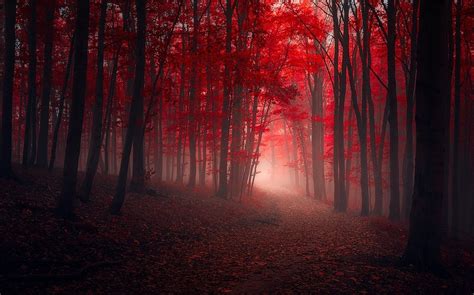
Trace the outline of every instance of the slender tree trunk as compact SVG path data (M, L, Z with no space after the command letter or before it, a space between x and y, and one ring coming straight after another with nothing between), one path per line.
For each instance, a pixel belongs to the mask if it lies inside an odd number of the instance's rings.
M302 150L303 165L304 169L305 179L305 192L307 197L310 197L309 178L309 166L307 162L306 148L306 144L304 140L303 127L299 125L298 131L297 129L299 139L300 139Z
M71 39L70 46L67 63L65 72L65 76L62 88L59 102L58 113L54 126L52 143L50 159L49 164L49 170L51 171L54 167L56 156L56 152L59 133L61 123L64 110L64 106L65 102L66 94L69 82L69 78L71 73L71 67L73 59L75 38L76 32Z
M103 69L104 57L105 29L107 6L107 0L101 0L98 36L97 72L96 77L96 98L93 110L93 119L91 131L89 150L88 154L86 171L84 180L80 189L79 196L82 201L86 202L90 200L90 195L95 175L97 171L101 150L103 134L102 119L103 121L103 95L104 67Z
M311 127L312 139L312 165L314 197L319 200L325 200L324 166L324 160L323 156L324 150L324 129L322 120L323 114L323 99L322 95L323 91L323 81L320 73L313 74L313 90L311 91L312 101L311 105L312 113Z
M448 17L449 1L445 0L427 1L421 0L420 5L420 19L417 55L416 108L416 148L415 183L412 207L410 217L410 230L407 246L404 255L404 261L421 268L430 269L437 269L440 264L440 252L443 204L443 198L446 184L444 180L447 169L446 156L447 134L446 113L449 103L448 95L448 63Z
M409 214L411 209L411 205L413 190L414 151L413 140L413 127L415 95L416 64L417 40L418 18L418 12L419 0L414 0L413 3L412 22L412 26L410 38L411 47L410 52L410 63L409 76L406 95L407 97L406 124L406 141L404 157L403 176L403 195L404 202L403 211L404 217L409 218Z
M120 54L121 44L120 44L118 49L113 59L113 63L109 88L107 101L106 112L106 123L105 134L104 161L105 166L104 169L104 174L109 174L110 160L110 143L109 145L110 139L111 127L112 121L113 103L115 95L116 81L117 78L118 62ZM113 145L112 149L116 149L115 145ZM115 161L114 157L112 161Z
M89 21L89 1L77 0L76 35L75 46L74 71L74 81L72 95L72 102L66 148L66 154L64 162L64 167L62 189L58 204L57 211L58 215L67 218L72 216L73 212L73 204L76 186L77 176L78 162L80 154L82 129L87 75L88 43Z
M219 185L217 195L222 198L227 198L228 189L227 188L227 167L228 151L230 128L230 110L231 88L231 73L230 68L231 66L228 60L232 50L232 24L233 6L231 0L227 0L225 12L226 22L225 52L227 57L224 62L224 78L223 85L224 83L222 112L221 133L221 141L219 165Z
M112 214L119 214L125 198L126 185L128 168L130 155L134 138L143 128L140 121L143 116L143 112L140 115L140 103L143 111L143 97L142 94L144 86L145 56L146 32L146 0L136 0L137 22L136 53L135 78L133 96L129 116L129 124L126 135L124 147L116 190L110 209Z
M375 196L374 209L374 215L382 215L383 192L382 181L382 161L378 159L377 152L375 122L375 116L374 103L372 97L370 78L370 73L367 80L366 78L364 82L366 86L369 117L370 146L371 152L371 158L373 167ZM368 14L368 8L366 3L364 2L362 15L363 19L364 36L363 41L364 47L367 51L367 59L366 70L369 71L372 61L371 57L370 42L371 33L369 29ZM384 148L382 145L380 149Z
M296 132L293 128L293 132L291 132L292 136L293 153L294 167L294 180L295 186L299 188L300 185L299 180L299 172L298 153L298 143L296 133Z
M2 121L0 141L0 177L10 177L13 175L11 162L12 154L12 112L13 90L14 67L15 61L15 36L16 0L14 0L5 2L5 25L4 29L5 47L3 78L3 87L2 91L3 96L2 103Z
M184 109L185 89L185 64L184 59L186 51L186 39L183 31L181 40L182 46L182 60L180 70L180 87L178 109L178 114L179 118L178 119L180 127L178 131L178 135L177 158L177 175L176 180L179 184L183 182L183 166L182 164L184 156L184 145L183 140L185 141L184 137L185 133L181 127L183 123L183 119L182 118Z
M133 145L133 154L132 177L130 187L130 191L140 192L144 190L145 184L145 171L144 164L145 166L144 151L144 140L145 136L144 131L144 101L143 94L140 94L137 101L137 114L138 118L136 122L138 125L136 133L134 134ZM133 85L133 94L136 90L136 85L132 84L132 80L130 79L130 88L131 90ZM134 31L135 25L130 26L131 31ZM132 15L130 12L130 21L132 21ZM137 16L138 19L138 13Z
M353 116L353 111L349 110L348 120L349 124L348 134L347 139L347 144L348 156L345 160L345 171L346 173L344 179L344 184L346 192L348 199L350 196L350 178L352 166L352 160L353 154L352 156L353 140L353 128L352 124Z
M339 102L340 91L339 82L339 20L338 15L337 0L332 0L332 5L331 10L333 21L334 49L334 87L333 91L335 107L334 112L333 147L333 171L334 193L334 209L339 210L341 206L340 193L339 166L339 158L338 158L340 146L339 145L338 134Z
M462 200L460 190L461 186L459 169L460 163L460 118L461 88L461 22L462 0L457 0L456 7L455 49L455 57L454 72L455 76L454 95L454 134L452 179L452 231L455 236L459 236L461 228L462 218L461 220Z
M191 41L191 62L190 85L189 122L189 141L190 163L190 172L189 176L188 187L193 188L196 183L196 170L197 168L196 151L197 138L196 131L197 124L196 119L196 106L199 106L197 75L197 58L198 44L199 24L200 20L198 14L199 0L193 0L193 33Z
M344 114L346 93L347 67L348 63L350 62L347 57L343 54L342 67L339 82L339 97L337 115L337 129L336 138L338 149L337 147L338 169L338 176L339 186L338 190L339 194L338 201L335 205L335 210L339 212L345 212L347 208L347 193L345 189L345 169L344 142ZM348 0L344 0L344 19L348 19ZM337 27L336 25L338 40L340 36L339 22L336 21ZM347 32L344 33L343 39L349 33L347 27ZM337 18L337 13L334 14ZM336 6L334 9L337 10Z
M399 164L398 149L399 145L398 140L398 103L397 105L396 82L395 44L396 38L396 15L395 0L388 0L387 10L388 20L387 39L388 89L388 100L390 108L388 121L390 126L390 195L389 218L392 220L398 220L400 217L400 205L399 182Z
M35 161L36 145L36 67L37 63L36 54L36 19L37 11L36 13L37 0L30 0L29 2L30 14L28 22L28 37L29 59L28 82L28 102L26 106L26 118L22 164L26 167L30 166Z
M349 7L344 7L345 14L344 21L344 54L347 65L347 70L350 82L352 104L357 123L360 147L360 157L361 171L360 176L361 198L361 215L366 217L369 213L369 199L368 176L367 149L367 98L366 96L367 92L366 85L363 83L361 107L359 110L356 82L354 76L354 71L356 64L355 57L353 62L354 66L351 63L349 53L349 22L348 13ZM363 50L361 58L364 65L367 59L365 50ZM363 79L368 79L367 71L363 69ZM357 38L360 39L360 34Z
M37 164L39 167L46 168L47 166L48 139L49 123L49 107L51 90L52 70L53 39L54 33L54 24L55 0L49 0L47 6L45 43L44 52L43 80L41 106L40 127L38 143Z

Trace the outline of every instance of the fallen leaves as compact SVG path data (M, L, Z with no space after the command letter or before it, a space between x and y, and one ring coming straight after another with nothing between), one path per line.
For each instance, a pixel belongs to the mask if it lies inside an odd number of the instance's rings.
M106 211L112 197L114 185L114 178L98 177L90 205L76 204L77 221L69 222L56 219L52 213L59 190L59 177L33 170L32 174L21 172L21 177L27 179L29 184L22 185L0 180L0 233L3 240L0 251L0 280L7 274L25 275L76 271L85 265L107 261L123 261L118 265L95 269L77 280L28 283L22 282L0 282L0 292L29 294L38 287L46 293L217 293L258 293L265 292L292 293L433 293L473 288L474 275L458 270L454 271L455 279L441 279L429 274L414 273L410 268L400 268L394 262L403 250L405 231L404 227L379 218L359 218L341 214L333 214L327 206L307 199L276 193L260 193L254 200L247 199L241 204L209 197L208 191L188 191L178 186L166 185L158 188L156 192L167 197L128 194L122 216L110 216ZM472 263L472 249L464 249L461 256L468 266Z

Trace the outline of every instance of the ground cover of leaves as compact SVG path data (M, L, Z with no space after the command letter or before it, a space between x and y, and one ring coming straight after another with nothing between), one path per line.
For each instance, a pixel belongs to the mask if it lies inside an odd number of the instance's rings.
M449 276L441 277L425 272L419 272L408 266L400 266L398 260L406 242L407 231L403 225L390 223L384 218L363 218L350 214L336 214L327 205L283 191L261 192L251 199L245 199L242 203L215 198L207 191L190 191L171 184L156 186L159 195L128 194L120 217L106 213L113 194L115 179L98 176L90 204L77 203L75 219L67 221L55 218L53 211L60 188L59 173L50 174L41 170L23 171L17 168L22 183L0 179L0 294L134 294L167 293L246 293L387 294L472 294L474 290L474 250L471 243L447 242L443 249L443 256Z

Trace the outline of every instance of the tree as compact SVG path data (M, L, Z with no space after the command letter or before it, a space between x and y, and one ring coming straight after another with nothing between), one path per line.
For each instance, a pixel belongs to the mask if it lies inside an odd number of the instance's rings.
M97 70L96 79L96 98L93 110L93 118L90 143L85 177L80 190L79 196L82 201L89 201L92 185L98 166L102 143L102 134L103 92L104 69L103 65L104 61L105 24L106 22L107 2L106 0L102 0L100 7L100 14L98 36Z
M117 215L120 211L124 201L129 162L130 155L134 138L139 131L140 133L140 127L143 122L139 122L140 118L140 103L143 107L144 70L145 72L145 55L146 33L146 13L145 9L146 5L146 0L136 0L137 24L136 47L136 55L135 74L133 94L131 106L129 114L129 123L126 134L118 180L115 194L110 207L110 212Z
M84 107L85 99L88 52L89 14L90 5L88 0L76 0L77 15L75 27L74 58L74 81L72 89L72 101L66 147L66 154L64 163L62 189L57 207L57 214L62 217L69 218L73 215L73 205L75 194L77 177L78 163L80 152Z
M415 98L416 60L417 37L418 23L418 12L419 0L414 0L412 8L412 25L410 37L410 42L411 46L410 51L410 61L408 73L408 82L406 86L407 105L406 116L406 141L403 168L403 193L404 195L403 200L404 208L403 212L405 217L409 217L412 193L413 193L413 179L414 157L413 153L414 149L413 142L413 117Z
M406 248L403 259L405 263L410 263L424 269L437 269L441 263L440 251L442 220L442 208L445 185L444 179L447 171L446 154L447 137L446 110L449 106L449 99L445 93L449 93L448 80L450 76L448 72L449 65L448 56L448 21L449 0L421 0L420 4L417 61L416 99L416 141L415 180L412 207L410 217L410 231Z
M455 39L455 61L454 70L455 74L454 97L454 134L453 155L452 186L452 230L455 236L459 236L461 220L461 206L460 189L460 168L459 170L460 162L460 114L461 92L461 20L462 0L457 0L456 7L456 16Z
M51 171L54 167L56 156L57 145L60 127L64 110L64 106L71 72L71 68L73 60L75 37L75 32L70 41L69 50L64 80L61 91L60 97L57 117L54 126L52 144L49 165L48 169Z
M51 0L47 2L46 23L46 30L44 52L44 58L42 90L40 124L40 128L38 142L37 162L36 163L39 167L46 168L47 166L48 139L49 121L49 107L51 90L52 70L52 66L54 26L55 0Z
M393 220L398 220L400 217L399 171L398 142L398 108L396 88L396 65L395 61L396 55L395 49L396 41L396 15L395 0L388 0L387 7L387 63L388 67L387 71L388 77L388 89L387 98L389 105L389 115L388 119L390 127L390 195L389 218Z
M16 0L14 0L5 2L5 26L4 30L5 46L3 78L2 120L0 141L0 177L10 177L13 175L12 168L12 112L13 90L14 65L15 63L15 32Z
M221 134L221 141L219 165L219 183L217 195L222 198L226 198L228 193L227 182L227 169L228 151L230 128L230 114L231 76L230 63L227 57L224 62L224 82L222 111ZM225 13L226 23L225 50L226 56L230 55L232 51L232 19L235 6L233 5L231 0L227 0L226 3Z
M30 13L28 21L28 38L29 60L28 83L28 101L26 105L26 120L24 137L23 158L22 165L27 167L34 163L36 151L36 68L37 64L36 51L37 46L36 37L36 30L37 26L36 19L37 11L36 13L37 0L30 0L29 5Z

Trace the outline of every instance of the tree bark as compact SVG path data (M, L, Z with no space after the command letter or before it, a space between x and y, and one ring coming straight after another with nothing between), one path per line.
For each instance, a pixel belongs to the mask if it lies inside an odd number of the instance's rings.
M36 51L37 46L36 37L36 16L37 18L36 12L37 0L30 0L29 2L30 14L28 22L28 39L29 59L28 82L28 102L26 106L26 119L24 139L23 156L22 163L24 167L27 167L34 163L36 151L36 68L37 64Z
M460 191L460 152L460 114L461 92L461 22L462 0L457 0L456 5L456 16L455 39L455 57L454 72L455 76L454 95L454 127L453 149L452 192L452 233L459 238L461 226L462 219L461 221L462 201Z
M74 82L72 92L72 103L69 121L69 128L67 137L66 154L64 164L62 190L60 196L57 208L57 212L59 216L67 218L71 217L73 213L73 204L76 186L77 176L78 162L80 154L82 129L87 76L88 43L89 21L89 14L90 6L89 1L77 0L76 32L74 65Z
M71 67L73 60L75 37L75 32L71 39L70 46L67 63L65 72L65 76L63 84L61 91L61 94L59 102L58 113L54 126L52 144L49 165L50 172L54 167L56 156L56 152L59 133L61 123L64 110L64 105L70 76L71 72Z
M406 136L407 138L405 148L403 168L403 215L408 219L411 207L411 199L413 191L413 180L414 158L413 133L413 127L415 95L416 64L418 18L419 0L414 0L412 8L412 26L410 36L411 49L410 50L410 66L408 76L408 82L406 86L407 107L406 114Z
M118 63L120 54L121 44L120 44L118 49L113 59L113 63L111 75L111 79L109 87L107 102L106 111L106 117L105 140L105 144L104 151L105 149L104 158L104 165L105 163L104 172L105 174L109 174L110 164L110 144L109 146L112 121L113 119L115 125L115 116L112 116L112 114L115 110L113 108L113 103L115 95L116 81L117 77ZM115 143L111 146L115 150L116 148ZM113 161L117 161L113 156L112 159Z
M5 47L3 78L3 84L2 115L2 124L1 129L2 133L0 137L0 177L9 177L13 176L11 160L12 162L12 112L13 90L14 69L15 59L15 38L16 0L14 0L5 2L5 25L4 29Z
M197 126L196 117L197 113L196 106L199 106L198 100L199 100L198 94L197 71L197 60L198 42L199 26L200 21L198 13L199 0L192 0L193 8L193 33L191 41L191 46L190 50L191 56L190 90L189 105L189 123L188 127L189 137L190 166L190 171L188 183L188 187L193 188L196 184L196 172L197 168L196 151L196 142L197 138L196 131Z
M224 78L223 85L224 83L222 112L221 133L221 141L219 165L219 185L217 195L222 198L227 198L228 189L227 188L227 165L230 128L230 115L231 83L231 73L230 69L231 65L228 60L232 50L232 24L233 6L231 0L227 0L225 12L226 22L225 52L227 57L224 62Z
M49 125L49 108L51 91L52 69L53 42L54 28L55 0L49 0L47 6L46 25L46 29L44 53L43 80L41 104L40 125L38 144L37 161L37 166L44 168L47 168L48 137Z
M96 87L95 92L96 98L93 110L93 119L91 131L89 150L88 154L86 171L84 180L80 189L79 196L82 201L86 202L90 200L90 195L95 175L97 171L101 150L103 134L102 130L103 104L103 98L104 92L103 88L104 74L104 66L103 68L104 58L105 28L107 8L107 0L101 0L98 36L97 70L96 77Z
M396 65L395 60L396 54L395 50L396 32L396 15L395 0L388 0L387 9L388 22L387 33L387 61L388 67L387 71L388 75L388 94L387 98L389 103L389 117L388 119L390 127L390 195L389 218L392 220L398 220L400 217L400 204L399 181L399 163L398 150L399 146L398 137L398 108L396 88Z
M135 135L141 132L143 122L140 122L140 117L143 117L143 111L140 115L140 103L143 108L143 94L144 82L145 60L146 28L146 0L136 0L137 22L136 54L135 77L133 95L129 116L129 125L127 129L121 162L120 171L115 194L109 211L113 214L119 214L125 198L126 185L129 162L131 150Z
M449 66L448 57L448 0L420 0L420 18L417 57L416 104L416 143L415 182L412 207L410 217L410 230L407 246L404 255L404 261L424 269L439 269L443 203L443 198L446 184L444 180L447 169L446 156L447 137L446 110L449 104L449 100L446 94L449 90L448 85L448 70Z

